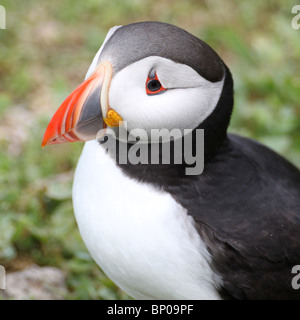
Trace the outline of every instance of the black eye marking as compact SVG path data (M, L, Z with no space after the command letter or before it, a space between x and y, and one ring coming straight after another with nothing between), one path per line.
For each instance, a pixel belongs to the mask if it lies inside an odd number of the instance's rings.
M153 95L162 93L167 90L162 86L162 85L159 80L155 71L155 70L152 69L149 74L147 79L146 86L146 93L149 95Z
M154 79L153 80L149 80L147 84L147 89L151 92L155 92L161 89L161 87L162 87L160 82L158 80Z

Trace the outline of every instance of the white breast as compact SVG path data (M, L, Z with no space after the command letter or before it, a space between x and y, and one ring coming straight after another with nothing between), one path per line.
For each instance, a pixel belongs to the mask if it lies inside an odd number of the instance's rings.
M123 290L136 299L220 299L216 289L221 284L221 280L210 268L211 257L195 228L193 219L186 214L186 210L180 205L167 193L148 184L138 182L124 175L121 170L96 141L91 141L86 143L76 171L73 189L73 199L75 214L82 237L88 249L95 260L106 274Z

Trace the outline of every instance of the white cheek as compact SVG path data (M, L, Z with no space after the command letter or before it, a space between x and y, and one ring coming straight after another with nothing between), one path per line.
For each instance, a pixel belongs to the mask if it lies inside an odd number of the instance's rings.
M223 85L223 80L221 82L210 87L204 87L184 89L171 89L164 93L154 96L148 96L145 91L140 88L132 88L127 90L123 88L116 93L112 87L111 101L111 107L115 109L123 118L127 123L129 131L135 128L142 128L148 132L152 129L161 129L163 128L171 130L175 128L180 130L187 129L192 129L196 127L208 117L214 109L219 99Z
M157 124L157 128L165 128L171 130L175 128L180 130L187 129L194 129L209 116L214 109L219 99L223 85L223 80L221 83L208 85L195 88L173 89L169 90L161 96L156 96L158 101L152 103L151 118L156 122L151 121L152 127L154 123ZM153 96L148 98L154 98Z
M144 128L144 124L148 116L147 112L149 112L147 106L146 107L148 97L145 91L145 88L141 88L140 86L136 86L129 84L128 82L129 86L119 83L123 81L116 81L111 83L109 95L109 106L119 113L123 119L123 120L127 122L128 128L130 131L134 128Z
M126 68L119 73L112 79L109 94L109 106L117 111L127 123L128 131L136 128L145 129L149 134L151 129L166 129L170 130L175 129L194 129L210 115L216 106L220 97L222 91L224 80L214 83L209 82L197 74L197 79L193 82L198 86L190 88L178 88L170 89L160 94L151 96L146 94L145 82L149 71L153 62L149 59L142 64L142 60ZM175 72L178 72L178 64L172 63L176 68ZM152 62L147 66L145 62Z

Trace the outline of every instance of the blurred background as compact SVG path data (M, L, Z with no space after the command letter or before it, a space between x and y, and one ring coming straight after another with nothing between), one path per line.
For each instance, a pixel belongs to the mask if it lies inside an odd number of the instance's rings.
M7 273L23 270L32 264L55 267L62 271L65 277L66 290L63 299L128 299L129 297L108 280L91 258L80 238L72 210L71 189L74 170L82 149L82 143L51 146L41 149L41 141L46 127L53 114L70 92L81 83L92 60L111 26L146 20L154 20L171 23L181 27L202 39L215 49L232 71L235 84L235 107L229 131L256 139L283 155L300 168L300 31L292 28L292 8L298 2L285 0L267 1L210 0L205 1L159 0L87 0L83 1L65 0L40 1L4 0L0 2L6 9L6 30L0 30L0 264L6 268Z

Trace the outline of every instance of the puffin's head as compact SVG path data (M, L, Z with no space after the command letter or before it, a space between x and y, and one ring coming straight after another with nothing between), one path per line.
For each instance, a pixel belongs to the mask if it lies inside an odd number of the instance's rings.
M63 103L53 117L45 133L42 145L76 141L86 141L95 139L99 130L106 126L117 127L126 121L128 131L138 128L145 130L149 133L151 129L191 129L202 128L212 131L212 135L222 140L225 136L230 117L233 102L232 83L230 72L218 55L205 43L187 32L175 26L158 22L142 22L119 27L115 27L110 30L102 46L96 55L89 69L85 80Z

